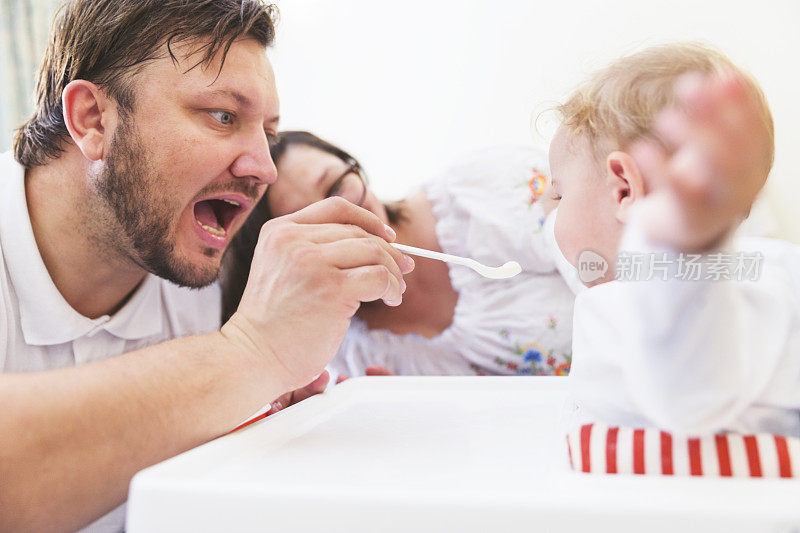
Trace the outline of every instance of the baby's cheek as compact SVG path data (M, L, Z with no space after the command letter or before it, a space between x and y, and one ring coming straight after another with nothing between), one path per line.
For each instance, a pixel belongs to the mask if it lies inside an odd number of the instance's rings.
M569 206L565 210L563 205L559 205L554 228L555 240L564 257L574 266L577 259L577 255L574 244L575 237L573 225L575 221L570 217Z

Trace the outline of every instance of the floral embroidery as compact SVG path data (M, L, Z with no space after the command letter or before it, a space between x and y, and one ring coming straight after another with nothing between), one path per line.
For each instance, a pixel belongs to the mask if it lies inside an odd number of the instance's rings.
M548 350L536 342L530 342L523 344L514 341L511 347L509 357L495 357L493 363L499 367L512 371L517 375L547 375L566 376L570 371L571 359L571 353L556 353L553 349ZM510 331L505 328L498 332L500 337L510 341L512 336ZM549 328L554 329L558 326L558 320L553 316L549 316L547 324ZM471 368L479 375L484 375L485 369L472 363Z
M524 346L520 349L519 347L517 351L522 351L523 360L527 362L533 362L540 363L542 360L542 350L541 346L536 343L531 343Z
M484 370L479 366L474 363L470 363L470 368L475 372L476 376L484 376L485 374Z
M526 205L530 208L536 205L545 192L547 185L547 177L536 168L532 168L530 178L519 183L518 187L525 190L520 191ZM542 214L538 217L536 227L531 228L532 233L537 234L543 230L546 220L546 215Z
M532 171L532 176L528 182L528 186L530 193L529 205L535 204L543 194L546 188L547 182L546 176L534 168Z

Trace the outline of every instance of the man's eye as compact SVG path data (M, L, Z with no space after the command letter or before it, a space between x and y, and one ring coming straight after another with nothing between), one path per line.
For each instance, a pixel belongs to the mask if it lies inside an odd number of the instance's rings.
M224 125L228 125L233 121L234 117L232 113L225 111L212 111L208 113L213 117L213 118L219 122Z

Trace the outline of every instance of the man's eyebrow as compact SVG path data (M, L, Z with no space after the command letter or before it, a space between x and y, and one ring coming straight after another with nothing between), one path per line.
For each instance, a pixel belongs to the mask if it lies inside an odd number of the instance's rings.
M230 89L215 89L209 93L214 96L225 96L231 98L237 102L240 106L245 107L253 107L253 103L247 96L236 90Z

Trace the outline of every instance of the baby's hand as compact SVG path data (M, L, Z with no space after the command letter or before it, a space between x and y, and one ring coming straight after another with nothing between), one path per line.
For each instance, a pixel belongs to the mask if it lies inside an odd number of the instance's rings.
M695 74L681 78L676 87L677 104L659 113L655 121L654 132L663 144L651 139L637 142L630 151L642 171L647 194L642 203L644 228L649 238L682 251L700 252L716 246L746 217L753 201L766 180L770 163L772 138L757 100L740 75L728 74L714 78L705 78Z

